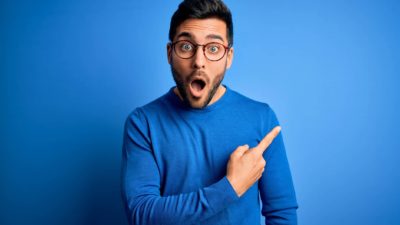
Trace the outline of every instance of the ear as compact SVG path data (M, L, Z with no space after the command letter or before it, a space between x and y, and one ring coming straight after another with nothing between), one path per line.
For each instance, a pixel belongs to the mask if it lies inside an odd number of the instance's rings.
M234 55L234 49L232 46L228 51L227 56L227 60L226 69L229 69L231 67Z
M168 43L166 47L167 47L167 53L168 63L171 64L172 50L171 43Z

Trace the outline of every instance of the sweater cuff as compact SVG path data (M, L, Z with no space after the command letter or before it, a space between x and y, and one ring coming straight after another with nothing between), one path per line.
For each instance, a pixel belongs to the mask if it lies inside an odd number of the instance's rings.
M236 193L226 176L224 176L221 180L206 188L205 187L205 191L206 197L209 202L211 207L215 213L216 213L222 210L228 206L235 201L239 199L239 197Z

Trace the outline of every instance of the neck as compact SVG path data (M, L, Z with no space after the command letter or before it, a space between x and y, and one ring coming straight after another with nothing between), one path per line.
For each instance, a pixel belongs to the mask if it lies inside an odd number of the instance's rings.
M208 105L210 105L214 103L220 99L224 94L226 92L226 88L221 84L220 84L215 94L211 100Z

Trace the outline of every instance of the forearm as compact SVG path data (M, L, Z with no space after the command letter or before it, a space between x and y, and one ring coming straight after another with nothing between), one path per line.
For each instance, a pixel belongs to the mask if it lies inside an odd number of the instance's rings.
M277 211L273 211L265 213L265 224L268 225L297 225L297 211L296 213L297 208L297 204L293 204L290 208L281 209Z
M224 177L219 181L210 186L200 189L196 192L184 193L176 195L166 196L162 196L154 194L143 194L137 193L135 197L130 195L129 191L125 191L126 203L129 213L129 220L130 224L150 225L151 224L189 224L202 221L214 215L222 210L230 204L239 198L230 185L228 180Z

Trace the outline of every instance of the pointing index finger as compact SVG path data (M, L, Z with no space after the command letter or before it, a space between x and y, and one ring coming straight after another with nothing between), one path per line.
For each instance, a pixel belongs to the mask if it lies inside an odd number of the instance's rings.
M281 128L280 126L276 126L265 136L255 148L255 150L259 152L261 154L265 153L264 152L272 142L277 135L278 135L281 130Z

